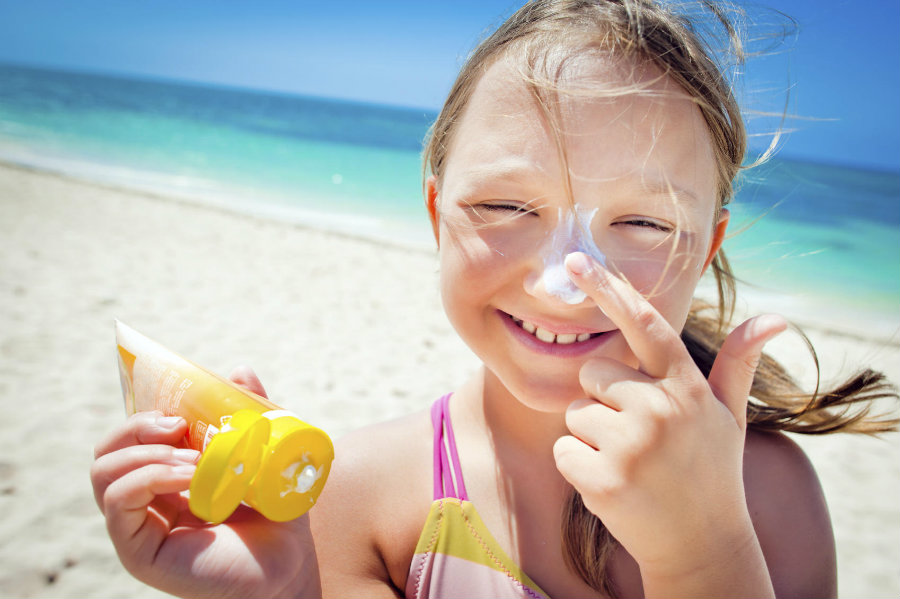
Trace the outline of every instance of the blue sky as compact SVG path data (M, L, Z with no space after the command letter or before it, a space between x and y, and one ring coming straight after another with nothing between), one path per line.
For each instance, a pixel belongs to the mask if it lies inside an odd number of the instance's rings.
M489 28L496 25L520 3L507 0L336 2L297 0L0 0L0 61L74 69L178 79L434 109L439 107L464 57ZM789 112L802 116L786 124L794 130L784 143L782 153L787 156L900 171L900 35L900 3L896 0L774 0L763 4L796 18L800 28L779 53L749 64L748 90L775 90L757 108L780 111L784 105L784 90L791 86Z

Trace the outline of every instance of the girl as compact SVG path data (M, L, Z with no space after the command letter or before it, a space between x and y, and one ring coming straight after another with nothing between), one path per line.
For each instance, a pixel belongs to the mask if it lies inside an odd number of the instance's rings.
M180 493L188 488L197 454L174 447L185 433L185 422L139 413L99 445L91 478L113 542L125 566L140 579L172 593L187 595L412 596L823 596L835 594L834 546L826 505L816 476L800 449L777 431L888 430L894 423L826 409L891 394L879 375L867 371L836 392L803 398L779 366L761 355L763 344L787 327L779 316L759 316L722 335L732 302L730 273L720 249L728 222L727 201L746 149L743 124L727 83L685 20L645 0L544 1L526 4L474 52L458 77L426 147L425 201L439 248L444 309L456 330L484 364L476 375L427 411L359 431L340 441L329 484L311 515L283 525L270 522L248 509L215 527L193 521ZM702 273L712 267L722 296L718 313L711 316L691 300ZM261 394L263 389L251 371L239 371L233 378Z

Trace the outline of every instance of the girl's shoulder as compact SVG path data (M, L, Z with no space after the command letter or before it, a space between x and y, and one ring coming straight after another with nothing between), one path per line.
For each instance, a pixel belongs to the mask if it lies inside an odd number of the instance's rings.
M784 433L760 431L750 428L747 433L745 447L745 481L762 484L786 477L790 479L802 478L802 482L819 484L811 462L797 443Z
M352 432L337 441L335 451L335 464L341 476L351 476L357 485L366 481L372 481L383 487L385 482L397 479L404 480L409 477L409 469L431 464L432 443L433 437L429 410L420 411L395 419L370 425Z
M824 593L833 596L836 592L836 561L834 539L827 506L821 485L812 464L801 448L785 434L749 430L747 434L744 461L744 476L747 504L775 586L776 595L818 596Z
M432 501L432 427L428 409L398 419L364 427L338 440L335 445L335 457L329 479L317 504L311 513L313 530L321 566L323 590L327 595L380 595L387 587L403 591L410 561Z
M367 426L353 432L338 440L335 446L335 459L326 489L340 496L340 504L397 513L410 498L423 504L423 508L427 511L431 499L432 427L428 410L423 410L397 419Z

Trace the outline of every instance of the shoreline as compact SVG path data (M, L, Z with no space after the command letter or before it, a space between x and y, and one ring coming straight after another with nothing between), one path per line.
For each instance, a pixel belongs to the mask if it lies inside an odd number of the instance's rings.
M104 187L72 178L0 163L0 303L0 389L13 412L0 425L4 454L0 461L0 560L0 596L59 597L167 597L132 578L118 561L87 482L93 446L124 418L115 352L113 319L118 318L198 364L225 376L238 363L254 367L273 400L336 437L359 427L426 408L433 399L458 386L478 364L444 317L440 302L436 252L391 245L135 191ZM847 597L895 597L900 595L900 462L900 434L877 439L848 435L797 439L815 466L830 504L838 551L840 595ZM867 336L850 337L806 328L818 351L823 372L835 376L857 365L883 370L894 384L900 382L900 347ZM811 362L799 337L790 334L776 339L766 348L809 385Z
M62 167L55 168L49 165L38 165L16 159L0 151L0 167L54 178L123 194L140 196L157 201L174 203L262 221L282 224L306 230L313 230L400 249L425 253L434 253L434 244L429 232L425 235L411 233L411 223L393 221L395 227L383 227L384 219L354 216L337 212L333 213L309 210L272 201L263 200L254 206L236 201L223 200L222 197L234 197L242 193L271 198L263 192L225 187L208 189L203 193L174 189L160 189L150 185L128 185L111 177L106 180L97 179ZM424 207L420 224L427 227Z

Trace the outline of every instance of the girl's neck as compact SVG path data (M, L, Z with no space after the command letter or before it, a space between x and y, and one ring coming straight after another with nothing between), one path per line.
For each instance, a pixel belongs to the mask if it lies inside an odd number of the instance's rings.
M492 373L483 368L460 389L451 404L456 431L456 416L460 415L466 436L463 440L461 457L470 499L478 506L479 513L503 545L513 551L514 558L526 571L537 572L546 570L547 557L546 546L558 547L563 507L572 489L557 469L553 453L553 445L559 437L567 433L563 414L538 412L528 407L511 394ZM550 560L564 570L560 556L552 549Z
M550 413L537 411L525 405L514 396L492 372L483 367L460 391L465 398L467 416L482 426L498 453L512 452L521 456L532 456L540 461L548 458L552 459L552 447L558 438L568 433L565 423L565 413Z

